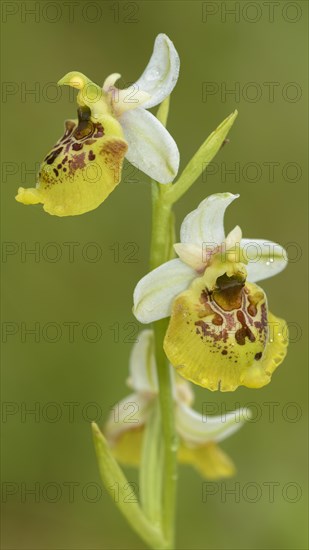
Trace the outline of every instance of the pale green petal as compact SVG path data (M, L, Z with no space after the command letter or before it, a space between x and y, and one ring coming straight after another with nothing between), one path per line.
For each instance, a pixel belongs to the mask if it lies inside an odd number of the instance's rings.
M179 166L179 153L178 148L174 140L169 133L154 115L142 108L140 107L133 110L129 110L125 112L119 117L119 121L123 129L126 141L128 142L128 150L125 157L137 168L159 183L164 184L172 182L177 174Z

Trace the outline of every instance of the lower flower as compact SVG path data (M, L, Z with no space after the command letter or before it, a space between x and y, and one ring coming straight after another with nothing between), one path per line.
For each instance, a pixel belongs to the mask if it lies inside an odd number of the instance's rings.
M189 464L196 468L200 475L208 479L215 479L232 476L235 472L235 467L232 461L217 444L239 429L250 416L250 412L246 408L219 416L203 416L191 408L194 398L190 383L184 380L170 367L173 385L176 430L179 438L178 459L180 463ZM145 427L157 400L158 388L155 360L153 349L153 334L151 330L146 330L141 333L138 343L133 348L130 361L130 376L127 384L135 391L117 405L110 415L105 427L105 433L115 457L120 463L130 466L136 466L140 464Z

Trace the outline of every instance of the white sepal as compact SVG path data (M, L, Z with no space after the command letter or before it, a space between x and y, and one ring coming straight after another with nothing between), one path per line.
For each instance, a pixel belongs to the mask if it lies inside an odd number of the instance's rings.
M169 133L154 115L142 108L126 111L120 116L119 121L123 129L126 141L128 142L128 149L126 157L133 165L153 179L163 184L169 183L173 181L177 174L179 166L179 153L178 148L174 140Z
M137 393L132 393L116 404L111 411L105 426L105 431L107 438L111 441L115 441L120 434L126 431L139 428L143 426L147 420L149 412L149 409L151 402L148 397Z
M152 330L144 330L138 335L138 340L134 345L131 352L129 364L129 378L127 382L129 386L137 392L151 395L155 395L158 391L158 384L154 351L154 336Z
M182 243L192 243L201 245L206 244L213 247L222 245L225 239L224 225L223 223L225 211L228 205L236 199L240 195L234 195L230 193L220 193L211 195L201 202L197 209L188 214L181 225L181 230L180 234Z
M138 89L148 93L151 97L144 103L143 107L148 109L159 104L171 93L177 82L179 74L180 62L178 54L172 42L166 35L161 33L156 38L152 55L146 68L140 78L136 81L135 85Z

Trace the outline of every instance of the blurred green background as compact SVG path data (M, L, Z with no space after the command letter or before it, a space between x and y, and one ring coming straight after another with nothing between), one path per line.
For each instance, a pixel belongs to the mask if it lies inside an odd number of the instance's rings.
M196 389L196 408L201 412L203 403L230 408L251 403L256 418L222 446L236 462L238 473L234 479L211 486L216 493L205 502L205 485L193 470L181 466L178 499L178 549L307 549L307 382L306 269L307 187L306 156L307 2L184 2L180 1L96 2L40 2L2 2L2 198L3 284L2 311L2 508L2 547L9 550L44 549L144 549L144 544L133 534L104 491L98 492L99 479L88 422L95 418L101 425L116 401L125 396L128 358L137 324L131 312L133 287L147 269L150 229L150 188L145 176L126 165L123 181L102 207L84 216L62 219L46 215L40 207L24 207L13 200L18 185L34 186L37 165L62 133L64 119L75 117L75 104L67 88L57 93L54 83L68 71L79 70L100 84L111 72L121 72L123 86L137 79L148 62L157 33L166 32L173 41L181 57L180 79L172 97L169 128L180 148L182 169L203 140L236 107L240 114L230 134L230 143L216 157L212 175L203 176L177 208L177 223L208 194L223 191L240 193L240 199L228 209L226 220L227 231L239 223L245 236L270 239L288 247L291 259L288 269L275 278L263 282L273 312L289 321L292 339L287 359L274 376L271 385L259 391L241 389L231 394L215 394ZM36 325L38 336L25 333ZM68 323L76 328L71 342ZM274 498L269 498L269 482L274 488ZM128 471L130 481L136 480L136 472ZM224 495L233 488L240 496ZM36 485L37 495L26 493ZM24 411L36 408L36 415ZM24 253L33 248L36 254Z

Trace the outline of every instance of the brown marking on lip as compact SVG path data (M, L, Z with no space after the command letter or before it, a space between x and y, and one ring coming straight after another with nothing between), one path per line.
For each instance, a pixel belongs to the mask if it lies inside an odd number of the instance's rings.
M74 143L72 146L72 148L74 151L78 151L82 149L83 148L83 144L81 143Z
M128 148L127 144L124 140L120 139L115 139L108 142L109 143L105 143L100 152L104 159L104 161L107 167L114 172L114 177L115 181L118 181L120 177L120 173L122 165L122 161L126 152Z
M88 158L90 162L91 161L95 159L95 155L91 149L88 154Z
M99 138L104 136L104 129L101 123L97 123L96 125L95 123L95 128L96 132L93 137L95 138Z
M256 359L254 360L260 360L262 356L262 352L258 352L260 353L256 353L254 358Z
M203 307L198 313L199 317L204 317L213 316L212 321L213 325L219 326L223 324L224 320L222 316L211 307L211 294L206 291L208 290L204 289L201 294L199 300Z
M57 169L55 168L54 167L53 171L56 176L57 178L59 174L59 173Z
M216 313L215 312L213 319L212 318L212 323L217 326L219 326L223 324L223 318L220 314Z
M256 339L254 335L246 323L245 317L243 312L239 310L238 310L236 315L239 322L241 323L242 327L236 331L235 336L236 342L240 345L245 345L245 341L246 337L253 343Z
M87 121L82 121L78 126L76 130L74 131L73 136L76 140L81 140L93 134L94 128L93 124L91 121L85 122Z
M75 122L71 121L72 120L68 120L66 121L65 122L65 132L61 139L60 138L59 142L62 142L68 138L71 134L76 125Z
M208 334L207 325L208 324L201 320L195 322L195 325L201 329L203 335L206 336ZM197 327L196 332L196 334L199 334L199 330Z
M109 155L118 156L123 154L127 149L127 145L124 141L120 140L115 140L107 143L105 145L102 151L103 154Z
M207 305L209 300L209 296L207 290L205 289L203 289L199 299L201 303Z
M255 317L257 314L257 308L255 304L251 303L250 303L247 309L248 313L253 317ZM250 298L249 296L249 300L250 302Z
M85 154L84 152L78 155L73 155L72 159L70 162L70 174L78 169L81 169L85 167Z
M228 338L228 333L226 329L222 328L219 332L214 329L213 323L208 323L202 320L198 320L193 324L197 327L196 332L196 334L201 334L205 337L209 337L213 340L214 344L219 343L219 348L221 342L226 342Z
M59 154L62 152L63 148L62 146L55 150L54 150L46 156L44 160L45 160L48 165L53 164L53 163Z
M256 293L252 295L248 294L248 298L249 304L247 308L248 313L253 317L255 317L257 314L258 310L257 305L262 298L263 300L263 295L262 293L257 291Z

